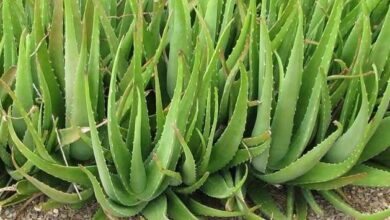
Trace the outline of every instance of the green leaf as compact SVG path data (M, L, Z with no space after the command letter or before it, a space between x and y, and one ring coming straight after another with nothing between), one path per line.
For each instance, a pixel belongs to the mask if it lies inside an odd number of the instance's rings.
M93 3L95 7L95 13L97 13L100 19L101 24L105 33L110 49L110 53L111 57L115 57L115 55L118 49L119 41L112 26L111 27L110 21L105 10L104 6L100 0L93 0Z
M341 16L344 5L344 0L335 0L333 6L333 7L326 26L321 37L319 44L313 54L310 58L304 70L302 78L302 87L299 96L298 106L301 106L304 108L298 108L297 114L296 123L300 123L303 119L306 112L311 109L305 108L303 106L308 106L310 99L310 95L315 83L317 73L323 70L326 75L330 67L330 63L335 45L336 45L337 35L339 29Z
M240 88L234 111L227 126L225 130L221 136L217 141L213 147L211 152L210 159L208 166L208 171L214 172L222 168L228 164L233 158L237 150L243 135L244 130L245 128L247 111L248 91L248 78L247 73L243 64L240 64L240 73L241 79Z
M194 158L191 151L184 138L176 126L173 127L174 131L175 129L176 136L182 147L184 154L185 159L181 168L182 170L182 174L183 182L188 185L193 184L196 180L196 166Z
M135 121L134 139L131 163L130 176L130 186L132 190L136 193L141 193L145 188L146 183L147 179L145 168L142 157L141 134L142 113L141 106L141 95L139 90L137 89L138 100L137 111L137 115Z
M266 185L256 182L251 184L248 188L248 195L251 199L256 205L260 205L261 207L260 211L270 218L278 219L282 220L287 219L287 218L279 209L277 204L271 196L266 188Z
M99 98L104 95L99 90L99 85L102 84L102 78L100 72L100 37L99 39L100 31L100 25L99 20L98 13L93 13L93 20L91 38L90 40L91 42L89 57L88 65L87 70L90 88L91 90L91 101L95 114L97 114L97 111L100 106L98 106Z
M230 175L227 171L220 173L211 174L205 183L201 188L202 191L207 195L214 198L223 199L233 196L237 191L241 189L245 182L247 178L248 172L248 167L244 167L246 168L244 176L233 186L229 185L229 183L226 179L226 175Z
M14 66L2 74L0 80L5 83L8 87L12 87L14 83L16 76L17 68ZM6 96L8 92L4 89L0 88L0 101L3 102L3 100L8 96Z
M292 138L292 140L288 151L284 157L277 166L282 168L287 166L294 161L300 157L309 143L315 128L316 122L316 118L317 118L320 106L320 98L322 86L326 86L324 80L325 82L325 77L323 71L317 76L315 84L311 93L311 96L308 104L306 113L303 119Z
M387 134L390 128L390 117L385 117L380 123L378 127L372 137L369 139L367 144L358 162L362 162L367 160L379 154L387 149L390 145L390 138Z
M6 45L4 48L4 72L8 71L15 63L16 65L16 48L15 39L11 18L10 0L6 0L3 2L2 11L2 16L3 31L4 45Z
M185 219L192 220L196 220L198 219L186 206L176 194L170 190L167 190L168 206L168 216L173 219L176 220Z
M288 151L288 146L290 145L294 120L295 109L296 109L303 69L303 17L301 9L299 9L298 16L299 19L297 32L295 38L294 43L286 73L282 83L275 111L273 118L271 130L272 134L272 140L270 150L270 155L269 160L270 166L276 165L285 155Z
M390 185L390 172L387 170L382 170L380 167L370 166L370 164L366 165L365 164L361 164L356 166L349 172L348 171L348 175L351 175L359 173L363 173L367 174L367 175L360 179L359 179L352 184L362 186L369 187L389 187Z
M356 210L345 202L337 195L334 192L330 191L319 191L320 194L337 209L342 211L354 217L355 218L365 220L365 219L374 220L379 220L384 219L390 216L390 209L387 209L371 214L360 213L360 212Z
M69 124L72 126L88 126L88 117L87 115L85 98L86 94L84 88L84 80L88 80L84 78L85 73L85 69L87 65L87 48L88 44L87 39L87 24L84 20L81 48L79 55L76 55L78 63L76 71L72 76L66 75L70 77L70 82L69 89L72 89L71 96L71 101L66 104L70 109L70 113ZM74 158L80 160L87 160L91 158L93 154L93 152L91 148L86 145L88 144L82 141L81 139L70 145L70 155ZM75 41L74 44L75 49L77 48L77 44Z
M369 118L368 106L365 88L364 87L362 102L360 110L355 120L349 129L341 136L327 153L325 157L327 161L335 163L340 162L344 160L356 149L358 144L364 141L364 136L366 131Z
M251 135L256 136L266 131L270 134L271 124L271 114L273 94L273 86L274 82L273 77L273 69L272 52L271 43L268 30L265 22L266 22L264 17L261 17L260 24L260 38L264 40L259 41L259 65L258 86L258 90L257 99L263 101L257 108L257 113L254 126ZM252 164L257 170L264 172L266 168L268 161L269 153L269 149L270 145L268 145L264 152L253 159Z
M352 174L348 174L345 176L340 177L329 181L317 183L304 184L300 185L303 189L318 190L325 190L340 189L340 188L348 185L353 184L358 181L365 178L367 174L363 172L358 172L360 173Z
M47 196L55 201L62 203L67 203L69 204L78 203L82 201L87 199L93 195L93 193L92 189L87 189L82 191L78 194L79 193L69 193L63 192L54 188L31 176L26 173L21 169L17 167L17 171L29 181L38 189L42 192Z
M145 207L147 203L145 202L132 206L123 206L119 205L111 200L106 198L102 189L98 181L94 175L88 170L81 166L81 170L87 175L91 182L94 190L94 192L96 199L101 207L107 212L112 215L118 217L130 217L135 215L139 213Z
M193 199L189 199L188 204L189 202L189 208L195 213L199 215L211 217L219 217L223 218L232 217L237 217L242 216L245 214L243 212L235 211L228 211L216 209L205 205Z
M318 164L320 160L327 152L333 145L342 132L342 128L341 124L337 123L337 130L332 133L329 137L295 161L283 168L279 170L274 172L261 175L256 174L256 176L265 181L271 183L281 183L292 180L303 175L307 172L315 168L316 164Z
M305 200L313 211L318 215L321 216L325 215L324 214L323 210L319 205L315 199L311 191L303 188L301 188L301 191L303 196Z
M179 193L186 194L190 194L194 192L200 188L206 181L208 178L210 174L209 172L205 172L198 180L191 185L177 188L175 191L177 191Z
M64 42L63 29L64 21L63 23L64 12L63 7L64 3L63 0L54 1L53 10L53 15L49 37L49 44L48 48L50 57L54 71L63 91L65 87L65 71L64 69L65 63L64 52L63 54L64 49L63 42Z
M345 152L341 152L343 156L347 156L343 161L336 163L332 163L320 162L316 164L314 168L304 175L293 181L293 183L312 183L328 181L336 178L341 176L347 172L357 163L360 156L366 145L367 141L367 134L369 130L367 124L368 118L368 102L366 94L365 86L363 81L361 81L362 101L361 107L359 113L357 117L359 119L354 122L355 126L350 128L355 130L359 126L364 126L363 132L359 134L346 132L338 141L339 143L343 142L347 144L348 148L346 150L348 154L345 154ZM352 139L357 139L355 135L361 136L360 141L356 145L352 146L352 151L351 149L350 142L355 143ZM341 145L343 149L336 148L335 151L340 151L344 150L345 145ZM349 142L347 141L349 138Z
M171 28L170 42L172 42L169 49L170 53L168 62L167 77L167 90L170 97L173 97L176 83L178 67L179 53L183 53L184 57L189 61L189 55L191 47L191 27L190 14L188 10L188 2L184 0L170 0L169 3L170 10L173 11L172 13L173 18L171 21ZM184 77L185 79L188 77Z
M47 49L47 45L43 28L40 13L41 5L43 0L35 0L34 10L33 33L34 33L35 45L36 49L35 50L39 66L46 82L48 88L47 89L49 92L48 96L50 97L50 103L48 103L55 117L60 117L61 121L64 114L64 101L58 81L55 74L54 74L50 60L49 54Z
M150 202L148 204L142 211L142 214L146 219L151 220L168 220L167 213L168 206L167 197L164 195L162 195Z
M127 188L130 180L130 176L131 160L132 156L125 143L121 134L119 121L116 114L117 110L116 106L116 85L118 70L120 51L119 49L116 54L112 71L111 76L108 97L107 116L108 122L107 126L109 146L110 146L110 151L113 157L113 160L119 176L121 180L123 185ZM122 45L123 41L121 41L120 46Z
M126 190L123 185L115 175L111 175L107 165L102 146L100 141L99 136L94 119L92 110L92 106L90 98L89 86L87 82L87 75L83 75L85 76L84 84L85 94L86 94L85 98L88 116L89 124L91 131L91 137L93 152L95 158L100 180L105 191L108 195L110 199L121 204L130 206L139 204L141 202ZM99 183L94 183L94 179L97 181L95 176L91 173L87 172L89 178L93 184L95 193L95 195L102 190ZM104 195L101 195L100 199L104 202L108 203L109 208L111 203L106 201ZM135 210L127 210L131 212Z
M19 51L18 64L16 74L15 95L20 101L25 111L29 111L33 105L33 86L31 70L31 62L30 57L31 51L29 50L31 42L30 34L29 36L25 31L21 37L19 47ZM20 138L25 132L26 126L23 121L19 120L13 120L14 126L17 133ZM13 112L12 113L13 117L20 117L20 113L17 110L17 108L13 108Z
M88 179L81 170L77 167L70 167L57 164L51 162L43 159L37 155L24 145L17 136L13 128L12 123L8 123L8 127L10 134L10 136L13 142L15 147L33 164L41 170L53 176L66 181L80 184L89 187L90 183Z

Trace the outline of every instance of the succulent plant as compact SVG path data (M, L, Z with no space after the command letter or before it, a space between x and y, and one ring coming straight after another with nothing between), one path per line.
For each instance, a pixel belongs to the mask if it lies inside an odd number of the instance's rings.
M0 112L1 206L13 205L43 193L49 198L47 206L70 204L77 209L95 198L101 207L94 217L125 217L141 215L148 219L197 219L201 217L237 217L245 219L306 219L308 206L321 215L321 211L312 194L319 194L337 208L358 219L383 219L390 216L390 209L372 214L360 213L343 200L339 188L351 184L370 187L390 187L389 159L390 103L390 1L299 0L269 1L249 0L201 0L197 1L179 0L3 0L1 5L0 60L3 70L0 76ZM280 210L267 189L271 184L285 188L287 200L286 211Z

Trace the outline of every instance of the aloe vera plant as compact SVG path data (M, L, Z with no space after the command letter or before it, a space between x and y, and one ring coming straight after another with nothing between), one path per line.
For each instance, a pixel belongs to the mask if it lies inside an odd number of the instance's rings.
M270 218L283 219L307 219L308 207L318 214L323 213L312 194L319 194L340 210L358 219L383 219L390 216L390 210L369 214L361 213L348 205L338 193L341 187L352 184L369 187L390 187L389 159L390 99L390 10L388 1L298 0L272 1L247 0L243 1L223 0L208 1L166 0L37 0L33 1L3 0L1 5L0 58L2 69L0 76L0 138L1 180L0 207L17 204L40 193L50 198L44 206L50 207L68 204L75 208L83 206L93 198L101 205L94 218L126 217L140 215L148 219L197 219L205 217L256 219ZM280 210L267 189L268 185L280 185L286 189L286 210Z

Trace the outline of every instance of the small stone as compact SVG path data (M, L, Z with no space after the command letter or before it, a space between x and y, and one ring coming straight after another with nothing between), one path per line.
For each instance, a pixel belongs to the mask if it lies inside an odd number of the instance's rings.
M38 217L36 213L31 213L31 218L33 219L37 219L37 217Z
M37 212L40 212L41 210L41 208L37 206L34 206L34 210Z

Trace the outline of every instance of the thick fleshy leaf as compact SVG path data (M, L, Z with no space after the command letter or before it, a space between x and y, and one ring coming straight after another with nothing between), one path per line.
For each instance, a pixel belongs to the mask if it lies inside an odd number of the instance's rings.
M272 137L269 160L270 166L276 165L286 154L291 140L295 112L300 88L303 69L303 17L302 12L300 9L298 15L299 21L293 47L285 75L282 81L282 87L279 94L276 107L271 126Z
M248 91L248 78L247 73L244 66L240 65L240 73L241 78L240 89L234 110L227 127L224 132L215 144L212 149L208 169L210 172L214 172L220 169L226 165L230 160L232 160L238 148L240 142L242 138L246 122L247 109Z

